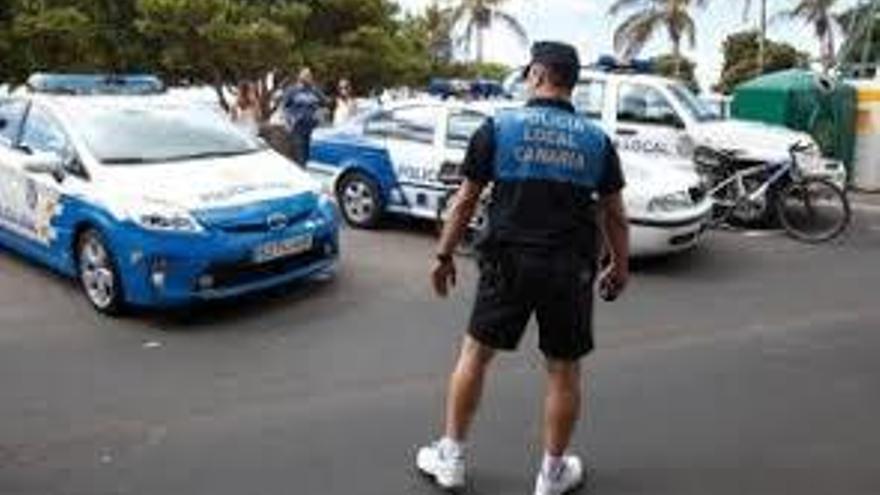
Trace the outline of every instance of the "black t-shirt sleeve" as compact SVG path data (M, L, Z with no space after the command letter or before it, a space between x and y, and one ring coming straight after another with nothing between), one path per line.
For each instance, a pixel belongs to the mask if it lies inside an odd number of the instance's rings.
M485 183L491 182L494 178L494 172L495 138L494 123L492 119L487 119L471 138L464 161L462 165L462 175L466 178L476 182Z
M615 147L610 139L606 138L606 154L605 159L606 161L603 174L598 186L598 191L601 196L607 196L621 191L625 185L625 180L621 165L619 156Z

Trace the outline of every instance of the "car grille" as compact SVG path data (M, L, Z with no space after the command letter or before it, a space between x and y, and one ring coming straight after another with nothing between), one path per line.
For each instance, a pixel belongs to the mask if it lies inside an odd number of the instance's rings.
M210 277L213 281L210 289L219 289L232 288L258 282L283 275L297 269L319 261L326 258L323 245L316 245L316 248L308 252L263 263L256 263L248 260L232 263L216 264L211 267L202 275Z
M234 234L263 233L273 230L280 230L305 220L314 214L317 203L317 197L312 194L306 194L291 198L285 198L240 206L218 208L193 212L198 221L208 229ZM270 221L275 216L276 221Z
M295 217L287 217L284 222L270 226L268 221L264 219L223 224L219 224L214 226L223 232L236 234L253 233L264 233L273 230L279 230L288 227L306 219L310 216L311 212L303 212Z

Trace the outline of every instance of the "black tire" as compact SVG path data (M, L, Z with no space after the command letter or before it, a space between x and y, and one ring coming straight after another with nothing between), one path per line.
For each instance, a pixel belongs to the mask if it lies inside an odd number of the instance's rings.
M780 222L788 235L797 240L809 243L819 243L833 240L845 231L851 221L851 208L845 192L835 184L825 178L807 178L787 185L776 198L776 209Z
M84 295L95 310L107 316L120 316L125 312L126 308L124 293L116 260L100 232L90 227L77 237L75 253L75 259L77 270L77 279Z
M371 229L377 227L381 219L384 206L382 197L377 184L373 179L360 172L352 172L342 177L338 184L336 194L339 207L342 214L347 223L355 228Z

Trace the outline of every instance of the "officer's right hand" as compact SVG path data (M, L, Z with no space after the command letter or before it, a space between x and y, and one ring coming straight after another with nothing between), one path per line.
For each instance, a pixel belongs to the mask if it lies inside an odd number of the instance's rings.
M439 296L443 298L447 297L451 288L455 287L457 275L454 261L450 259L445 261L437 260L431 273L432 283L435 293Z

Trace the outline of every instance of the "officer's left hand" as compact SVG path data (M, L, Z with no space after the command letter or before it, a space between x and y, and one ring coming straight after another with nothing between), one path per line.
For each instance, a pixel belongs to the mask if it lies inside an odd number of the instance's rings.
M455 287L457 276L455 264L453 260L445 261L436 260L431 276L434 290L437 295L443 298L447 297L451 288Z
M608 302L612 302L619 298L626 288L629 280L629 272L628 267L624 264L620 264L612 262L605 268L600 276L599 284L600 288L600 294L603 299Z

